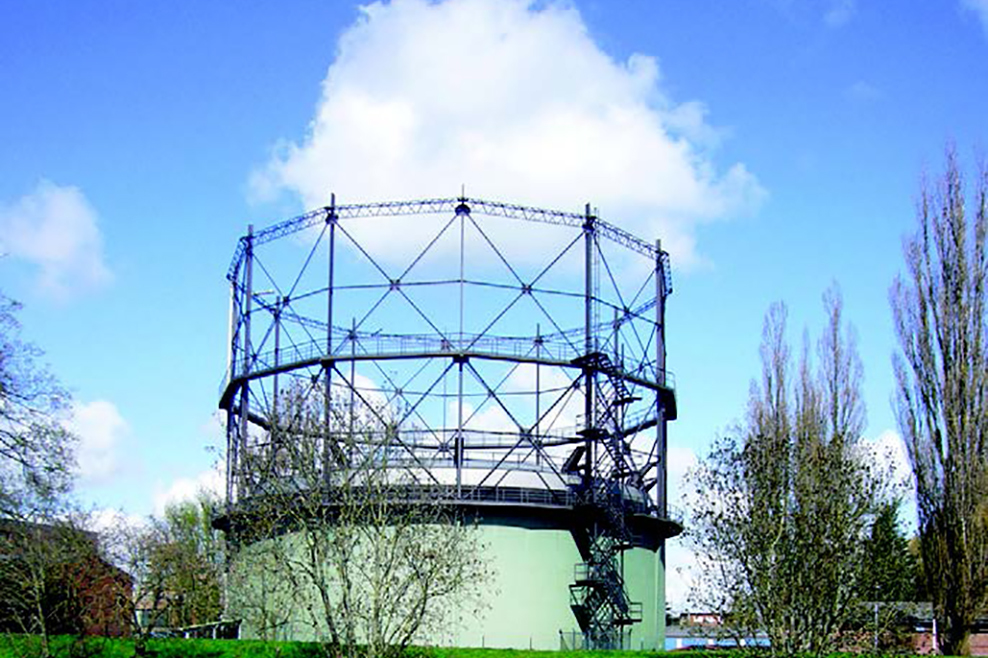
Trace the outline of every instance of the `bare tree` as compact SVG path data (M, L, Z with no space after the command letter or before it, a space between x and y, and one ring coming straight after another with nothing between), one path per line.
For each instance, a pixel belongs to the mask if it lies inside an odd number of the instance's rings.
M865 413L859 392L862 373L853 331L844 326L840 295L833 289L823 296L829 322L817 346L818 365L814 369L806 342L795 378L786 333L787 312L784 304L773 305L766 316L761 348L762 382L752 384L746 419L731 436L719 441L691 477L694 492L691 531L706 579L699 597L725 615L728 630L739 640L767 634L774 655L825 654L846 642L845 632L859 613L859 577L865 536L884 491L884 478L871 467L859 444Z
M132 592L118 598L117 605L123 616L129 621L130 631L135 643L135 655L142 656L147 654L147 642L156 628L163 624L167 605L168 588L165 571L155 567L156 548L163 543L160 523L155 523L152 518L147 525L132 523L121 523L104 533L104 542L113 562L122 568L133 580Z
M66 537L67 529L57 526L6 520L0 530L0 552L3 558L0 562L0 620L5 632L27 634L36 642L36 654L44 657L51 656L51 636L56 633L77 632L77 628L67 628L66 620L78 620L74 608L77 601L67 587L69 583L65 577L66 565L75 560L74 552L75 542Z
M61 424L68 407L68 395L44 366L37 362L42 353L37 347L21 338L17 315L21 305L0 293L0 591L4 631L15 629L38 636L41 656L50 653L49 636L53 630L73 630L81 620L77 610L69 610L75 603L66 569L77 563L81 554L95 550L80 529L67 520L69 511L66 497L73 483L75 437Z
M227 572L227 589L233 594L227 600L227 614L248 623L251 634L259 639L267 641L283 639L289 636L288 630L292 616L293 606L291 593L298 585L295 574L285 567L285 551L281 542L262 540L244 549L241 559L245 556L247 564L242 563ZM277 533L271 526L264 529L258 527L266 521L258 514L255 519L254 537L277 537Z
M268 468L265 487L244 503L248 526L238 542L244 546L233 561L231 605L239 614L260 616L247 622L268 631L291 620L271 613L271 600L302 612L312 631L330 649L354 658L365 649L372 656L398 656L412 641L437 640L451 623L454 610L478 612L490 574L476 527L458 515L442 492L419 485L395 460L398 451L394 427L381 409L331 408L334 426L344 430L327 435L324 400L314 385L295 388L279 402L279 413L273 414L268 443L255 449L258 468ZM324 447L335 459L332 471L323 468ZM258 591L267 589L268 605L259 600Z
M15 518L35 508L44 507L70 489L73 477L75 437L61 425L61 414L68 408L68 395L49 372L36 361L42 353L36 346L21 339L17 313L21 306L0 293L0 518Z
M82 521L60 508L58 517L35 514L29 518L0 520L0 630L18 635L14 642L20 655L52 656L52 636L118 633L121 629L111 607L115 597L129 592L127 576L101 559L96 534L85 530Z
M981 168L972 197L966 205L963 176L953 147L946 153L946 169L941 179L923 186L918 206L918 232L904 242L906 274L895 279L890 296L900 350L893 358L898 387L895 402L899 425L915 475L922 561L939 628L940 647L945 654L968 654L970 628L988 595L988 313L988 170Z

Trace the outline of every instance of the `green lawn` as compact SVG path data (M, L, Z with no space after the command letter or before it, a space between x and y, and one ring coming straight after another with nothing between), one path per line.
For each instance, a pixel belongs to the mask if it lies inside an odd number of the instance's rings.
M148 655L162 658L325 658L318 644L303 643L219 640L152 639L148 643ZM53 654L59 658L131 658L134 654L134 641L124 639L89 638L84 640L66 637L61 637L53 639ZM40 645L35 637L8 637L0 641L0 658L27 658L40 655Z
M296 642L272 642L241 640L201 640L158 639L149 641L149 655L158 658L324 658L324 654L319 644ZM675 656L679 658L726 658L742 655L729 650L678 652L618 651L611 652L595 651L543 651L496 649L431 648L410 650L408 658L654 658ZM67 637L53 639L54 654L59 658L130 658L135 655L133 640L94 638L83 640ZM39 655L39 643L36 637L10 636L0 638L0 658L29 658Z
M201 640L158 639L148 641L149 655L161 658L325 658L322 648L315 643L286 642L270 642L243 640ZM492 649L431 648L410 650L410 658L619 658L653 658L670 655L684 656L683 651L672 654L653 652L606 652L572 651L563 652ZM135 654L133 640L93 638L83 640L67 637L53 639L54 654L60 658L129 658ZM36 637L13 636L0 639L0 658L28 658L39 655L39 643ZM715 652L702 652L703 658L712 658Z

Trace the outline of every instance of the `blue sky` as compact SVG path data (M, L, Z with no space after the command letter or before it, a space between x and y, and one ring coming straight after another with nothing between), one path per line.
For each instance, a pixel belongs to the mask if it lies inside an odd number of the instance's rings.
M794 338L823 324L820 295L833 280L841 285L865 365L868 437L895 443L890 355L894 346L886 291L901 264L900 238L914 227L914 202L923 172L938 173L946 140L953 140L972 171L976 148L988 148L988 4L983 0L883 3L865 0L628 1L541 2L456 0L433 5L411 0L360 7L342 2L249 3L0 1L0 289L24 303L24 334L44 349L52 369L74 394L82 445L79 495L86 503L143 515L207 482L220 432L212 419L225 361L229 259L248 222L266 226L322 201L332 191L348 202L456 194L463 183L470 195L578 211L590 201L604 218L648 240L660 237L672 252L675 289L667 310L669 365L677 377L680 417L671 427L672 462L677 472L743 412L749 381L758 371L757 349L764 311L776 299L789 303Z

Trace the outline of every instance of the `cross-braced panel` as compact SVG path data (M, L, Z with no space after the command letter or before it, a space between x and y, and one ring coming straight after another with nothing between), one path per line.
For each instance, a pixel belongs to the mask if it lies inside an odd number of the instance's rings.
M326 476L342 468L340 451L379 451L384 440L390 466L418 485L450 489L459 498L569 505L593 483L609 482L646 513L665 517L665 421L676 417L672 380L665 368L664 305L670 289L667 253L586 212L566 213L466 198L353 205L331 205L241 238L228 274L231 285L230 361L220 398L228 420L228 500L233 504L278 489L279 480L291 476L292 463L283 457L286 435L274 431L287 397L312 399L325 408L324 427L313 452Z

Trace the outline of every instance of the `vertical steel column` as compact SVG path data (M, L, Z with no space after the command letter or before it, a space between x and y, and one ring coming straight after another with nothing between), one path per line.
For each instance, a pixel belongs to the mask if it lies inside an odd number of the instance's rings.
M613 361L616 366L621 366L620 337L620 329L621 319L619 309L615 306L613 310L612 336L613 344Z
M456 436L454 440L454 460L456 471L456 496L458 500L462 497L462 467L463 445L463 422L464 418L463 401L463 369L464 363L463 358L458 358L458 416Z
M232 398L226 407L226 476L225 489L227 510L228 514L234 498L234 486L233 475L237 458L236 423ZM229 312L228 357L228 383L232 383L236 375L237 367L237 345L235 341L239 340L237 328L239 321L237 298L237 279L239 275L239 263L231 282L231 295Z
M269 419L272 423L277 423L277 412L279 392L279 374L278 370L280 363L280 329L283 298L278 294L275 299L274 320L275 324L274 329L274 366L275 370L273 378L272 413Z
M245 260L244 264L245 270L243 332L243 363L242 374L244 378L240 395L240 430L236 469L239 477L237 484L237 491L238 497L246 494L246 467L244 462L247 457L247 444L249 424L249 376L251 369L252 350L250 333L252 300L253 238L253 225L249 225L246 239Z
M355 393L356 335L356 319L352 316L350 334L349 334L351 346L350 361L349 399L348 424L348 457L349 463L354 463L354 457L353 452L356 445L355 423L356 407Z
M458 352L462 352L465 343L464 336L465 270L465 220L469 215L469 208L465 202L465 198L461 197L460 202L455 211L456 216L460 218L459 275L459 319ZM464 442L463 433L463 374L464 358L461 353L458 363L458 416L457 433L454 442L454 462L456 470L456 492L457 500L462 496L462 478Z
M657 382L661 387L666 385L666 358L664 328L666 285L661 240L656 240L655 272L656 288L656 302L655 306L656 318L656 374ZM658 447L657 490L657 505L659 513L662 518L667 518L667 429L666 412L662 397L656 392L657 416L658 421L656 426Z
M328 252L327 324L326 351L326 359L324 363L325 390L324 395L324 424L323 447L323 483L328 489L330 477L330 453L332 437L331 426L331 414L333 351L332 347L333 331L334 266L335 252L335 228L337 219L335 212L335 193L332 193L326 221L329 225Z
M460 219L459 272L459 341L463 342L464 324L465 274L465 219L469 214L469 207L461 200L455 211L456 216Z
M543 449L541 432L540 430L541 412L541 397L542 393L541 388L540 379L542 338L539 323L536 324L536 332L535 344L536 352L535 375L535 412L534 439L537 446L536 457L536 464L540 466Z
M584 427L586 438L585 470L584 477L586 486L592 482L594 459L594 436L595 420L594 399L596 392L596 375L591 363L591 354L593 350L593 329L592 322L593 312L593 253L595 234L594 218L591 212L591 207L588 202L585 207L585 220L583 226L585 246L585 269L584 320L585 324L584 365L583 372L585 392L584 419Z
M616 306L613 310L612 341L613 339L613 366L623 373L624 365L621 358L620 333L620 329L621 319L619 310ZM615 402L613 406L612 411L614 422L619 431L624 429L624 420L627 410L627 405L629 401L623 400L619 403ZM615 437L612 441L619 442L624 439Z

